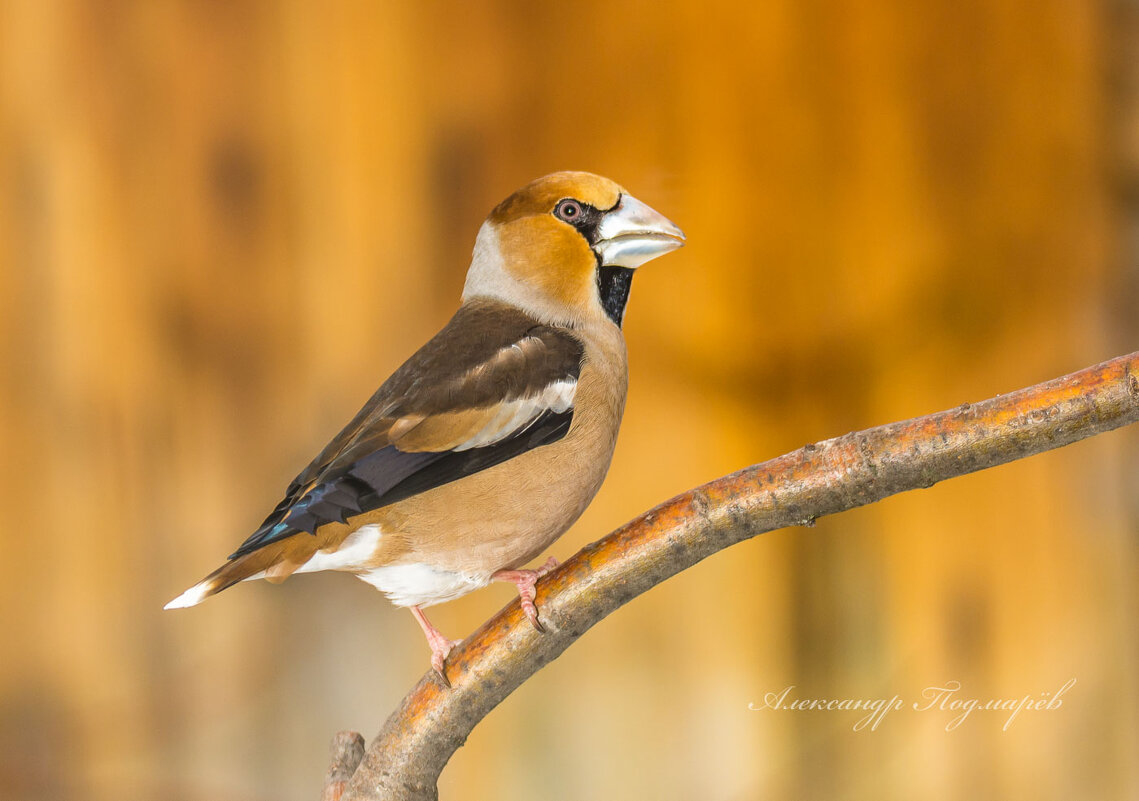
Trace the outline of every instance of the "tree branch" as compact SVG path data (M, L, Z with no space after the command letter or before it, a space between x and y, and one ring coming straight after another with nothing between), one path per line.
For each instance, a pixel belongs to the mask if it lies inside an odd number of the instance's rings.
M330 746L331 761L326 777L320 801L341 801L343 793L365 754L365 745L363 737L358 732L342 731L335 735Z
M527 621L515 600L453 651L448 660L449 691L428 674L412 689L369 747L344 796L345 801L435 799L437 776L477 723L532 674L559 655L593 625L636 596L727 546L787 525L811 525L816 518L872 503L894 494L1050 450L1139 420L1139 351L1040 385L978 403L823 441L719 479L670 500L580 551L537 584L537 603L547 632L539 634Z

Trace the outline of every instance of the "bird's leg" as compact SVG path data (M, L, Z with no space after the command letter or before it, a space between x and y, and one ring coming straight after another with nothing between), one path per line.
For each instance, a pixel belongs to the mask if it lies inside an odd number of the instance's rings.
M558 566L557 558L550 557L544 565L536 569L502 570L496 572L490 577L494 580L514 583L518 589L522 610L535 628L542 633L545 629L539 620L535 603L535 582Z
M425 635L432 652L431 663L433 668L447 687L451 686L444 671L444 663L452 648L460 642L459 640L450 640L431 624L421 609L417 606L411 606L410 610L421 627Z

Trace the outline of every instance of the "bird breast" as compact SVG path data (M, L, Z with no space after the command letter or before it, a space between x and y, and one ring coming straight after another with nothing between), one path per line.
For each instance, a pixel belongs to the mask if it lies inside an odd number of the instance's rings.
M372 513L367 522L377 525L384 535L374 558L358 570L360 576L388 594L396 602L428 604L446 600L488 583L493 572L520 567L542 552L580 516L600 487L611 462L627 391L627 362L624 342L618 327L608 322L574 331L585 344L585 355L575 394L573 423L564 438L439 488L416 495Z

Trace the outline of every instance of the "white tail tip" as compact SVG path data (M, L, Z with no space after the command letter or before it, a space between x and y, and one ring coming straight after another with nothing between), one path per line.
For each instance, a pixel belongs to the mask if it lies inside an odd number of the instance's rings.
M191 607L198 604L205 598L209 588L209 583L203 582L192 587L165 605L164 610L183 608Z

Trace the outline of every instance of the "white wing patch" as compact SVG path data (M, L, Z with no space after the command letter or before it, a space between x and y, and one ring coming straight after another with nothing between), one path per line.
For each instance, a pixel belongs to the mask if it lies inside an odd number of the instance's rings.
M546 411L558 413L564 412L572 407L577 384L575 379L563 379L550 384L539 395L502 402L499 413L474 436L452 449L458 451L490 445L523 431L532 424Z

